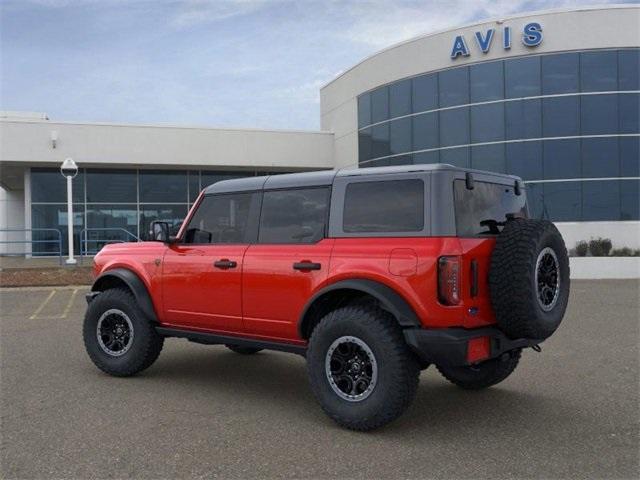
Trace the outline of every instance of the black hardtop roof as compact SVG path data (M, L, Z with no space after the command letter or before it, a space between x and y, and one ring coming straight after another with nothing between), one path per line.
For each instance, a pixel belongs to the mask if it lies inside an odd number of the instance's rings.
M449 164L420 164L416 165L406 165L382 167L348 168L337 170L325 170L295 173L243 178L219 181L205 188L205 194L228 193L243 191L248 191L302 187L325 186L332 185L335 178L352 176L398 174L418 172L452 170L462 172L481 173L515 180L519 180L519 177L491 172L457 167Z

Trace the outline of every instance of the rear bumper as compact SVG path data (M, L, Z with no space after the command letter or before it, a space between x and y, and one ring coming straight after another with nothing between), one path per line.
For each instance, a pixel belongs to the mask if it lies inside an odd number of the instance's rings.
M482 328L469 330L461 328L427 329L404 329L405 339L410 348L420 357L423 362L446 366L465 366L471 364L468 360L469 341L483 337L488 337L489 342L488 355L480 361L498 357L505 353L516 349L536 346L543 341L538 339L510 339L497 328L493 327Z

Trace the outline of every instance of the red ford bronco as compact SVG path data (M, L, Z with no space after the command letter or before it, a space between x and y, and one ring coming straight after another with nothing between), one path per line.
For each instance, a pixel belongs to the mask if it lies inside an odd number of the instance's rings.
M153 222L150 242L107 245L95 258L95 282L89 295L83 333L87 353L99 369L116 376L131 376L154 364L167 337L177 337L204 344L223 344L236 353L249 355L268 348L306 356L311 387L323 410L341 426L357 430L371 430L396 419L410 404L416 392L420 370L433 364L446 379L465 389L480 389L499 383L513 372L525 347L535 348L555 331L563 318L569 297L569 265L564 241L552 222L529 219L524 185L520 178L441 165L414 165L255 177L217 182L203 191L176 236L170 236L168 223Z

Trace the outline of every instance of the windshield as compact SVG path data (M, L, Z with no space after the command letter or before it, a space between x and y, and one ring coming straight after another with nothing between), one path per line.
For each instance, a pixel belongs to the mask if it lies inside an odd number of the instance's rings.
M472 190L466 188L466 180L454 180L454 192L456 219L456 227L458 236L465 237L481 235L493 235L498 234L507 219L507 215L528 218L528 211L524 192L520 195L516 195L513 186L476 181Z

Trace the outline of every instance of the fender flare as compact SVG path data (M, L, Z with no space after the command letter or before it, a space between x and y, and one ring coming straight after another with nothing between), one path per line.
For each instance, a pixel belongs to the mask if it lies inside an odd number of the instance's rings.
M392 314L395 318L400 326L405 327L421 327L421 321L409 303L399 294L394 290L386 285L376 281L364 279L350 279L337 282L329 285L316 292L306 304L299 318L298 325L298 333L303 338L304 322L307 314L316 301L326 294L333 291L346 289L359 291L373 297L379 301L382 308Z
M111 279L116 279L126 284L133 294L139 307L147 319L158 324L158 319L149 293L146 286L139 276L131 270L123 268L117 268L115 269L106 271L97 277L92 286L91 292L101 292L106 289L101 287Z

